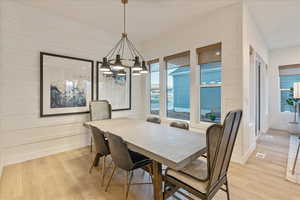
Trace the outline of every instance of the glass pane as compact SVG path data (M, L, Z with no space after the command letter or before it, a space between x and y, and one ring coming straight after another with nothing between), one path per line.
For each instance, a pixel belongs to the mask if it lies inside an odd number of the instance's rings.
M281 97L280 101L281 107L281 112L294 112L294 107L290 105L287 104L287 99L292 97L292 94L290 90L293 86L295 82L300 82L300 75L281 75L280 78L280 89L284 89L285 90L281 90Z
M150 64L150 113L155 115L159 115L160 103L160 94L159 77L159 63L152 63L154 64Z
M205 88L200 88L200 120L202 121L209 122L213 122L215 123L220 122L221 116L221 87L209 87Z
M167 117L172 118L185 120L189 120L190 118L190 67L188 66L179 67L178 65L172 64L168 62L167 65Z
M280 88L283 89L289 89L293 87L294 82L300 82L300 75L283 75L281 76L280 77Z
M221 84L221 62L213 62L215 63L201 64L200 67L200 79L201 85L217 84Z
M281 90L281 112L294 112L294 106L287 104L287 99L291 97L291 95L290 97L291 91L289 90Z

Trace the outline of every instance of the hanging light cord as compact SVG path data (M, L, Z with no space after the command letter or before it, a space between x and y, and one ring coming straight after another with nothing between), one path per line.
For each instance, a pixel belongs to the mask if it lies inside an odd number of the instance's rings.
M122 4L125 6L123 6L124 12L123 11L124 14L124 19L123 17L124 21L124 35L126 32L126 3Z

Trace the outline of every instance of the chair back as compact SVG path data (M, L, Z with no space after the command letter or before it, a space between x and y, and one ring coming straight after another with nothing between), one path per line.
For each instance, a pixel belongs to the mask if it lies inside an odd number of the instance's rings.
M93 121L98 120L111 119L111 115L112 111L111 104L106 100L100 100L98 101L91 101L90 104L90 120Z
M228 113L224 121L224 125L213 125L207 129L207 138L208 152L207 156L208 161L209 183L208 189L211 190L226 176L231 158L234 146L239 128L242 116L242 110L235 110L237 111L232 111Z
M148 122L159 124L161 123L161 122L160 118L156 117L149 117L145 120Z
M109 148L108 143L105 139L104 133L100 130L97 128L93 126L91 126L92 134L94 139L95 149L97 154L98 152L101 156L105 156L110 154L110 152Z
M108 141L111 153L111 156L114 163L117 167L128 171L132 169L134 166L134 164L131 158L127 145L124 140L120 137L116 135L109 133L108 136Z
M171 122L170 125L170 127L173 127L183 129L189 130L189 124L186 122Z

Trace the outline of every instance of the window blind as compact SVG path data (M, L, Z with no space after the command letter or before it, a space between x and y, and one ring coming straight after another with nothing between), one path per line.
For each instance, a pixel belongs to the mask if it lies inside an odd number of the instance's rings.
M169 69L171 64L172 65L175 67L180 67L189 66L190 64L190 51L185 51L187 52L183 52L176 54L165 57L164 56L164 61L168 63L168 67Z
M284 75L282 76L287 75L300 75L300 64L295 64L291 65L287 65L279 66L279 74L280 76Z
M204 47L199 48L196 50L198 55L198 64L205 64L217 62L221 62L221 53L222 55L221 48L221 43L216 43L218 44L215 44Z

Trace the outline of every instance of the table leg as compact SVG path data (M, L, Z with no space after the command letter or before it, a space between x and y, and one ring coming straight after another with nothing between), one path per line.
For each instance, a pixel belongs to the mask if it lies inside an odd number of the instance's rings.
M292 171L292 175L296 174L295 173L295 170L298 158L300 147L300 138L297 140L299 140L298 143L298 147L294 162L293 168Z
M155 161L153 161L153 180L154 196L154 200L163 200L162 182L162 164L159 163Z

